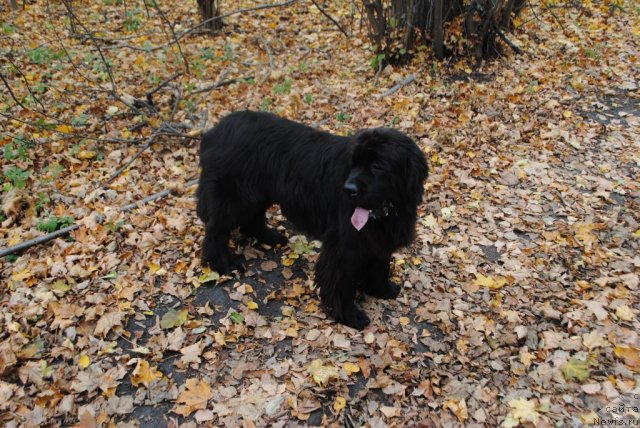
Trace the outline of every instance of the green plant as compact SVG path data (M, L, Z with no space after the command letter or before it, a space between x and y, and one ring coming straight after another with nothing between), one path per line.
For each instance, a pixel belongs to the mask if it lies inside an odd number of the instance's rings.
M38 221L36 225L37 230L45 232L50 233L68 226L73 225L74 221L73 217L69 216L60 217L56 216L49 216L48 218L44 219Z
M120 221L114 222L115 221L110 221L106 223L105 226L108 230L112 232L116 232L119 229L124 226L125 222L124 221Z
M142 19L136 15L141 12L139 8L132 10L126 10L125 15L124 28L128 31L134 31L140 28L142 23Z
M5 173L5 178L10 181L10 185L19 189L24 189L26 185L26 182L30 175L30 171L22 169L16 166L9 168Z
M312 94L308 93L304 95L304 101L305 103L310 105L313 101L313 97Z
M380 53L373 56L370 61L370 64L372 68L377 70L380 66L380 65L384 63L385 58L385 54L384 53Z
M86 125L88 120L88 116L84 113L79 116L74 118L71 120L71 124L77 126L82 126Z
M217 57L216 56L212 48L208 47L207 48L203 48L201 51L200 57L205 60L213 60Z
M41 212L46 205L50 202L50 198L49 197L45 192L38 192L37 199L35 204L36 212Z
M342 123L349 119L349 115L348 114L344 112L339 112L336 117L338 121Z
M270 111L270 108L272 103L272 99L268 97L264 97L261 103L260 109L262 110L260 111Z
M62 56L62 52L57 52L47 46L40 46L29 51L27 55L30 60L31 61L37 64L49 64L52 60L60 58Z
M7 23L3 23L2 26L2 32L4 32L6 34L11 34L15 32L17 30L16 27L11 24Z
M584 56L587 58L593 59L597 59L600 57L599 53L595 50L587 48L587 49L584 50Z
M6 160L10 161L16 159L16 158L25 161L28 159L28 149L30 144L20 133L19 135L15 136L11 142L3 147L3 155Z
M284 81L279 83L274 86L272 90L274 94L282 95L287 94L291 91L292 85L292 80L288 78L287 77Z

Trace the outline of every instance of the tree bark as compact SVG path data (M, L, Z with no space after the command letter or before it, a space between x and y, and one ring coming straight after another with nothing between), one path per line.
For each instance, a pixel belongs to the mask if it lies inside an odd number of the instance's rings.
M433 0L433 14L432 39L432 44L436 57L440 60L444 59L444 33L443 10L443 0Z
M383 54L385 63L403 64L414 51L414 47L419 43L430 43L436 57L441 60L446 56L447 50L445 43L445 24L457 17L462 17L464 21L464 35L468 45L467 52L475 56L479 60L498 54L501 47L498 41L498 36L517 53L521 52L514 43L508 44L506 33L512 30L513 20L525 5L526 0L363 0L364 11L370 27L369 38L377 48L376 54Z
M215 33L223 27L222 19L216 17L220 17L219 4L219 0L197 0L198 5L202 21L207 23L203 27Z

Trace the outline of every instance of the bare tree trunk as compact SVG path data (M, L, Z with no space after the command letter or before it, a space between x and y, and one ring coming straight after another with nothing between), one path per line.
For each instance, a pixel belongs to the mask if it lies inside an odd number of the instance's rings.
M10 4L12 10L17 10L18 8L17 0L9 0L9 4Z
M444 33L443 10L443 0L433 0L433 13L432 40L432 44L436 57L441 60L444 59Z
M219 0L197 0L198 5L202 21L207 23L203 27L213 32L216 32L222 28L223 24L221 19L216 17L220 17L219 4Z

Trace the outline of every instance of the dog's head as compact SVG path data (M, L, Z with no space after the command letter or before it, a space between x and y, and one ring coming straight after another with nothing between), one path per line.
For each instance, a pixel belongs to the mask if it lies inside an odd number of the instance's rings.
M361 130L353 137L355 142L351 156L350 172L343 187L345 193L355 206L366 210L373 211L388 204L400 209L405 207L413 209L421 202L423 190L423 182L429 173L425 157L413 140L401 132L386 128Z

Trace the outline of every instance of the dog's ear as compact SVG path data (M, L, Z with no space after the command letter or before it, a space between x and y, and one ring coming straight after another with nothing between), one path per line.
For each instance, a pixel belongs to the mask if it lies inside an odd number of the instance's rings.
M407 183L407 191L409 196L417 197L416 203L419 203L422 199L424 181L428 176L428 165L424 154L413 141L406 159Z

